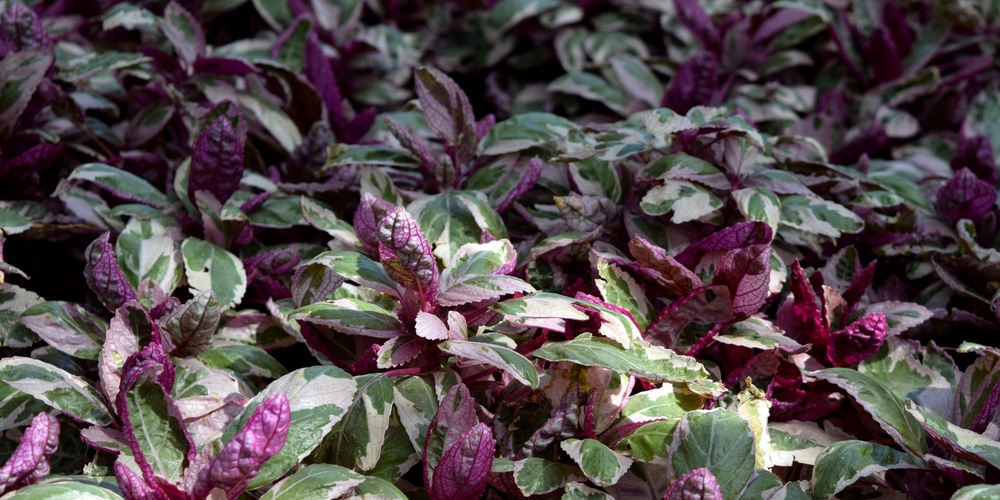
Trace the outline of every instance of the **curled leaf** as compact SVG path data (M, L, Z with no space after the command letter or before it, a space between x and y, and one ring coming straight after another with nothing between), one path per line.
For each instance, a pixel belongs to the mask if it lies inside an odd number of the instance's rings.
M18 446L7 462L0 469L0 494L23 486L37 483L41 479L50 473L49 457L57 450L60 427L56 418L45 413L40 413L33 419L32 423L25 431Z
M439 276L436 259L429 243L416 221L403 207L397 207L384 217L379 225L378 231L380 259L388 275L404 287L417 293L426 308L436 306L435 300L438 292Z
M938 191L936 206L940 215L953 225L961 219L968 219L975 220L990 211L996 202L997 194L993 186L979 179L967 168L962 168Z
M136 293L123 274L116 259L114 248L109 241L111 232L107 232L91 243L85 251L86 263L84 271L84 277L89 287L94 291L98 298L109 310L113 311L126 302L137 298Z
M377 252L379 240L378 235L379 223L394 207L391 203L376 197L370 193L364 193L358 208L355 213L353 224L358 239L369 253L373 254Z
M886 317L880 313L872 313L849 325L843 329L832 334L827 349L827 358L835 366L847 366L852 365L870 357L878 351L885 339L887 327Z
M277 393L256 408L244 427L233 436L208 467L203 468L191 493L194 498L204 498L214 489L222 489L228 499L232 500L238 497L268 459L281 450L285 443L291 422L291 414L288 399L283 393Z

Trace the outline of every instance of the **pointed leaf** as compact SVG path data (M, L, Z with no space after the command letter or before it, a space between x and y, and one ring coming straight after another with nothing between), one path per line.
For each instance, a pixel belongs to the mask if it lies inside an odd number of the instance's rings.
M145 204L161 209L171 206L171 201L161 192L146 180L132 173L107 165L99 163L89 163L78 167L68 176L64 182L68 183L72 181L76 182L85 181L91 182L124 200ZM54 194L58 194L64 189L61 184Z
M403 207L397 207L387 214L379 224L378 230L380 259L388 275L401 285L417 293L427 308L433 306L438 292L439 278L437 263L429 243L417 223Z
M471 457L479 457L479 444L484 442L482 431L473 431L480 424L475 409L475 403L465 384L458 383L448 390L429 425L423 449L424 471L424 479L429 491L435 491L433 481L437 479L436 470L447 454L451 453L447 466L454 468L463 442L467 444L467 452L462 454ZM491 441L493 436L484 428L487 439ZM447 472L445 478L450 481L451 472ZM489 465L483 475L488 475ZM460 448L452 450L457 444ZM474 458L469 463L479 460ZM442 485L449 488L452 485Z
M712 380L707 370L693 358L677 354L671 350L639 341L634 342L629 350L625 350L609 339L597 338L588 333L584 333L569 341L561 342L548 342L534 352L534 356L551 361L569 361L585 366L601 366L654 382L669 382L677 384L685 384L689 390L698 394L718 394L723 390L720 384Z
M462 435L459 440L446 449L433 473L433 482L430 491L431 498L435 500L443 500L457 498L477 498L481 496L486 487L494 457L496 442L489 427L485 424L479 423Z
M244 166L243 147L243 139L226 116L220 116L205 126L196 139L191 159L190 173L188 179L188 195L191 202L196 204L196 193L200 190L209 191L221 203L225 203L238 188L243 175ZM223 106L229 103L224 103L217 106Z
M939 214L953 225L961 219L977 220L994 207L997 197L997 193L993 186L986 182L979 179L967 168L962 168L938 191L936 205Z
M905 404L906 411L915 418L937 444L962 459L985 465L991 465L996 468L1000 468L1000 443L983 435L955 425L941 417L919 406L911 400L907 400Z
M181 357L195 356L207 350L211 340L218 327L221 315L221 303L213 291L209 290L197 295L159 320L161 327L170 337L174 345L171 354Z
M210 491L216 488L221 488L229 499L234 499L240 495L245 487L257 474L261 466L273 455L281 450L285 443L291 420L291 413L288 400L283 393L277 393L255 408L248 421L223 448L209 466L201 470L200 474L191 494L197 497L207 496Z
M244 413L229 426L223 435L225 441L231 440L238 430L246 426L249 419L257 407L279 393L284 393L287 397L291 413L291 419L285 445L265 463L257 475L246 487L252 489L274 481L307 456L319 445L323 438L344 415L354 398L357 388L356 382L344 371L332 366L314 366L293 371L270 384L249 402Z
M190 68L199 55L203 55L205 51L205 36L197 19L179 4L171 1L164 10L163 20L160 26L163 32L173 45L181 60Z
M119 234L115 246L116 255L122 272L132 287L137 289L144 280L148 279L155 283L168 295L176 288L182 277L182 258L179 247L180 228L165 219L150 219L132 218L126 225L125 229Z
M393 408L393 384L391 379L380 374L355 376L359 389L351 406L341 421L337 423L314 454L313 458L325 463L336 463L355 470L370 471L377 466L383 450Z
M797 195L791 195L782 199L781 214L781 224L803 231L833 238L839 237L841 233L858 233L864 226L862 219L853 212L842 205L825 200Z
M849 366L868 358L877 352L885 340L887 325L885 316L879 313L874 313L864 317L840 330L831 334L830 341L827 347L827 358L834 366Z
M4 96L0 103L0 138L5 138L13 131L19 118L31 99L40 83L52 65L54 58L49 50L24 50L6 54L0 61L0 96Z
M302 468L287 478L277 483L262 496L260 500L324 500L344 497L366 480L365 476L340 466L328 464L311 464Z
M401 325L394 312L386 310L379 306L370 302L352 298L345 298L332 301L311 304L295 310L288 314L289 319L294 319L327 326L343 333L381 338L392 338L400 335L403 330Z
M114 249L109 242L110 234L105 232L102 236L92 242L85 251L86 261L84 276L89 287L94 291L98 298L108 309L113 311L126 302L137 298L135 291L126 279L117 262Z
M462 340L451 340L438 345L441 350L450 354L496 367L510 375L520 382L534 389L538 387L538 376L536 367L527 358L510 348L486 342L479 342L472 339L468 341Z
M56 451L59 441L60 426L57 419L45 413L40 413L33 420L31 425L25 430L17 447L4 465L0 469L0 493L14 489L18 487L37 483L40 479L48 475L51 470L49 460L51 455Z
M112 420L101 397L88 382L57 367L35 359L12 356L0 360L0 380L13 388L30 395L55 408L83 421L100 426L109 425Z
M814 498L834 498L837 493L864 477L877 473L895 469L921 468L925 466L922 461L889 447L873 443L853 440L848 440L836 443L826 448L818 459L813 470L812 481Z
M21 314L21 322L46 342L50 346L75 357L92 360L97 358L104 340L104 334L107 329L107 323L101 318L87 311L77 304L50 301L32 306Z
M537 495L549 493L565 486L568 481L583 479L574 474L574 468L568 465L536 457L531 457L515 462L513 473L515 483L525 496Z
M457 163L461 164L469 160L474 156L478 140L472 108L465 94L452 79L443 73L433 68L420 68L415 71L416 89L428 126L442 137L447 145L456 148L455 159Z
M740 320L756 313L764 304L769 294L768 286L771 269L769 262L770 258L770 245L752 245L747 247L728 251L723 257L713 279L713 284L725 285L729 289L732 302L732 310L736 318Z

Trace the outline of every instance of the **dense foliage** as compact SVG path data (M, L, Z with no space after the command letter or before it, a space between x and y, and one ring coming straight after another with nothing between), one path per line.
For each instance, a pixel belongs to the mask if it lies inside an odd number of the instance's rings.
M986 499L1000 494L1000 326L1000 170L999 2L851 0L726 1L560 0L258 0L0 1L0 473L2 498L145 499L510 498L719 500L865 498Z

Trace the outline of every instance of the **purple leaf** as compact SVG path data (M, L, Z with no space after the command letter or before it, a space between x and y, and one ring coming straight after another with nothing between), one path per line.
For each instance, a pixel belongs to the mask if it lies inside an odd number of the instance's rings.
M379 247L379 256L387 274L402 286L417 293L421 299L424 311L431 312L436 306L436 299L439 283L439 274L436 259L432 252L430 244L417 223L403 207L397 207L388 213L381 221L378 229Z
M281 450L285 443L290 425L290 407L286 395L279 393L258 406L245 425L219 453L210 465L202 470L191 493L194 498L205 498L215 487L224 490L227 498L232 500L238 497L268 459Z
M473 158L478 144L478 137L473 110L466 95L450 77L433 68L420 68L415 71L417 94L429 127L440 135L450 148L454 148L453 159L456 165L461 165Z
M992 185L996 185L1000 178L995 161L994 151L988 137L982 135L978 135L973 137L961 139L954 155L951 160L950 165L953 170L957 172L963 168L968 168L980 179Z
M911 51L913 43L913 35L899 6L894 2L885 2L883 10L883 23L890 33L901 58L907 57Z
M54 417L45 413L39 413L33 420L22 436L19 444L9 459L0 469L0 494L28 485L36 483L50 472L49 458L57 449L60 429L58 420Z
M178 3L171 1L164 10L161 28L164 34L174 47L179 57L185 64L186 68L191 68L197 57L205 52L205 35L200 24L194 16Z
M725 285L729 289L732 302L732 311L736 320L742 320L757 312L764 304L769 294L768 286L770 273L770 245L760 244L731 250L727 252L720 262L712 283Z
M786 303L777 316L777 326L791 333L796 334L805 342L811 343L814 348L824 349L829 339L829 326L818 305L816 296L799 262L795 260L791 265L789 280L789 288L794 297L790 304Z
M45 142L41 142L7 161L0 161L0 179L5 179L6 182L24 182L34 177L34 183L38 182L36 174L49 168L58 160L67 147L64 143L56 145Z
M674 0L674 7L677 14L677 19L697 37L705 49L712 51L718 50L720 41L720 36L718 31L710 18L698 0Z
M873 261L856 275L847 289L843 292L842 296L847 304L849 314L858 305L864 293L871 285L874 277L876 261Z
M711 52L701 52L682 64L668 85L661 104L679 114L685 114L695 106L712 104L713 98L717 84L718 61Z
M415 134L411 128L400 124L391 117L387 117L386 120L390 130L393 135L400 143L403 147L420 160L420 168L425 178L433 177L433 172L437 169L437 160L432 153L430 146L421 138Z
M109 241L111 232L106 232L90 244L85 251L86 263L84 271L84 277L90 289L94 291L101 303L105 305L109 310L114 311L126 302L137 298L136 293L124 276L118 264L113 246Z
M592 397L588 399L585 409L586 413L581 416L581 405L584 389L578 385L574 385L563 394L558 405L552 412L551 417L528 438L516 458L523 458L536 456L558 439L566 439L574 436L578 428L582 416L589 434L594 431L594 404L602 404L593 397L597 392L596 388L591 390Z
M772 232L769 226L762 222L754 221L752 222L741 222L717 232L689 246L676 256L676 261L689 268L693 268L708 251L727 251L752 245L769 244L772 238Z
M936 207L940 215L953 225L961 219L967 219L976 220L991 210L996 202L997 194L993 186L979 179L967 168L962 168L937 193Z
M50 46L51 42L35 12L27 6L20 2L14 2L5 10L0 18L0 58L4 57L10 52L21 51Z
M479 423L462 435L460 439L445 452L434 471L430 495L433 500L470 499L481 497L486 487L493 461L496 442L487 424Z
M833 365L842 367L853 365L874 355L879 349L884 341L886 335L887 323L885 316L880 313L874 313L861 318L843 329L832 334L826 352L827 358Z
M314 30L307 38L305 50L304 71L309 80L317 90L325 105L328 113L328 120L339 142L348 142L341 136L347 125L340 89L337 82L329 61L323 53L322 46L317 35Z
M369 254L377 254L379 243L378 233L379 229L379 222L391 211L395 208L393 204L375 196L370 193L364 193L355 214L353 221L354 230L359 240Z
M200 75L241 76L257 73L261 73L261 70L251 63L240 59L223 57L198 57L193 64L193 70L195 74Z
M378 114L378 110L374 107L369 107L364 109L353 117L350 122L348 128L340 133L340 141L346 143L357 143L372 127Z
M853 164L859 160L863 155L874 156L879 152L885 149L889 146L889 138L882 123L877 123L860 134L859 135L830 154L829 161L834 164L847 165Z
M316 179L316 174L320 172L327 159L327 147L334 142L333 133L328 124L318 120L313 125L301 144L292 152L282 166L283 173L292 181L308 181Z
M792 8L782 8L776 10L766 18L754 32L752 40L753 44L761 44L782 33L792 26L814 15L814 13L804 9Z
M188 194L192 203L197 205L195 194L200 190L209 191L221 203L225 203L237 189L242 178L244 166L243 141L236 129L227 117L219 116L209 123L201 132L196 140L192 154L188 185Z
M496 119L493 114L489 114L480 120L476 124L476 135L480 141L496 124Z
M195 296L162 318L159 322L162 328L169 336L174 346L171 352L174 356L187 357L195 356L208 350L210 342L219 324L221 313L221 304L215 293L210 289Z
M665 495L664 500L723 500L723 495L715 477L708 468L698 468L682 475L673 482Z
M693 272L673 258L667 255L665 250L637 235L629 244L629 248L639 265L638 270L664 287L675 297L684 296L694 289L703 286L701 279Z
M467 387L460 383L450 388L442 400L438 409L429 425L423 453L424 467L424 480L429 490L433 490L432 478L436 468L445 454L464 439L467 433L473 430L479 423L476 413L475 403Z
M114 464L114 470L118 485L125 500L167 500L167 496L154 483L152 486L147 484L142 478L128 467L117 460Z
M902 58L891 33L885 26L879 26L871 35L866 51L866 56L873 70L875 79L880 83L890 82L902 76Z

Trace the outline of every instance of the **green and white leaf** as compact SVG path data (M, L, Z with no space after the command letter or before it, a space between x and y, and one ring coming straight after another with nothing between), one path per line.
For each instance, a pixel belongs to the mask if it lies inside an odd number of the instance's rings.
M20 322L53 347L72 356L90 360L96 360L100 352L108 326L107 322L76 304L65 302L48 301L33 306L24 311L20 316Z
M910 399L905 402L905 409L932 437L938 443L961 458L982 464L1000 468L1000 443L983 435L953 424L945 419L921 407Z
M835 498L837 494L860 479L889 470L926 467L922 461L890 447L868 442L852 440L838 442L826 448L818 458L812 474L813 497L819 499Z
M99 426L108 425L113 421L101 397L91 383L56 366L30 358L14 356L0 360L0 380L8 385L80 420Z
M208 350L198 355L198 359L204 362L209 367L227 370L243 376L255 376L275 379L287 374L285 367L265 350L254 345L238 344L230 344L226 345L214 345Z
M241 301L246 290L247 284L247 278L245 269L241 260L231 253L213 243L189 236L180 244L188 283L192 290L197 293L212 290L219 299L223 309L233 307Z
M516 485L525 496L539 495L549 493L563 487L568 481L579 481L585 479L576 475L576 469L571 466L537 457L531 457L514 462L513 475Z
M342 420L338 422L324 440L317 453L324 463L336 463L355 470L370 471L375 468L380 459L393 407L393 383L391 379L380 374L370 374L354 377L359 389L351 406Z
M568 439L560 442L560 448L578 465L585 476L598 485L607 486L615 484L628 470L632 463L632 459L609 448L600 441L593 439Z
M749 187L735 190L732 195L741 214L749 221L758 221L766 223L776 234L781 217L781 203L777 196L769 189L762 187Z
M439 401L435 393L433 385L424 378L415 376L398 379L394 383L394 402L400 422L405 429L415 450L423 450L429 425L438 409Z
M642 287L636 282L634 278L617 265L602 259L597 262L597 269L600 279L596 279L595 283L605 301L628 310L637 323L640 331L646 331L653 318L654 310Z
M323 500L341 498L350 492L364 481L366 477L353 471L337 465L327 464L311 464L302 468L287 478L277 483L262 496L260 500Z
M667 382L683 385L692 392L703 395L719 395L725 390L718 382L714 381L704 366L693 358L677 354L672 350L650 344L640 340L634 342L629 350L623 349L612 340L594 337L588 333L584 333L569 341L557 342L548 342L534 352L534 356L550 361L569 361L585 366L601 366L654 382Z
M38 341L37 335L21 322L21 317L24 312L37 305L43 303L42 298L30 291L13 284L5 283L0 283L0 347L17 348L28 348Z
M676 477L699 468L707 468L715 476L724 498L736 498L749 481L755 470L754 462L755 458L754 434L750 424L740 414L722 409L698 410L687 413L678 423L670 446L672 476Z
M839 237L841 233L855 233L861 230L864 225L862 219L849 209L839 204L826 200L798 195L791 195L783 198L781 204L781 224L806 232L834 238Z
M183 261L178 242L182 239L182 232L175 223L170 224L166 218L155 218L149 219L131 218L119 235L115 245L116 257L123 274L133 288L138 289L141 282L148 279L157 284L165 294L170 295L182 279Z
M322 302L308 305L295 310L288 315L289 319L294 319L330 327L342 333L380 338L392 338L401 334L402 326L394 312L386 310L378 305L360 299L344 298L326 302Z
M257 476L247 487L253 489L277 479L307 456L320 444L324 437L343 416L353 401L357 388L356 381L344 371L332 366L314 366L293 371L270 384L249 402L243 414L228 427L223 436L223 441L228 442L238 430L244 426L258 405L280 392L288 398L291 411L291 423L284 447L264 464Z
M169 199L155 187L143 178L121 169L100 163L89 163L76 168L60 185L53 195L57 195L67 188L70 182L88 181L134 197L136 201L140 200L161 209L171 206Z
M439 344L439 348L443 351L462 358L472 360L498 368L514 377L518 381L534 389L538 387L538 375L537 370L533 363L512 348L485 342L471 340L451 340Z
M678 224L695 220L712 213L722 207L723 202L709 190L689 181L669 179L663 184L650 189L642 199L640 205L643 211L649 215L658 216L672 211L671 222Z

